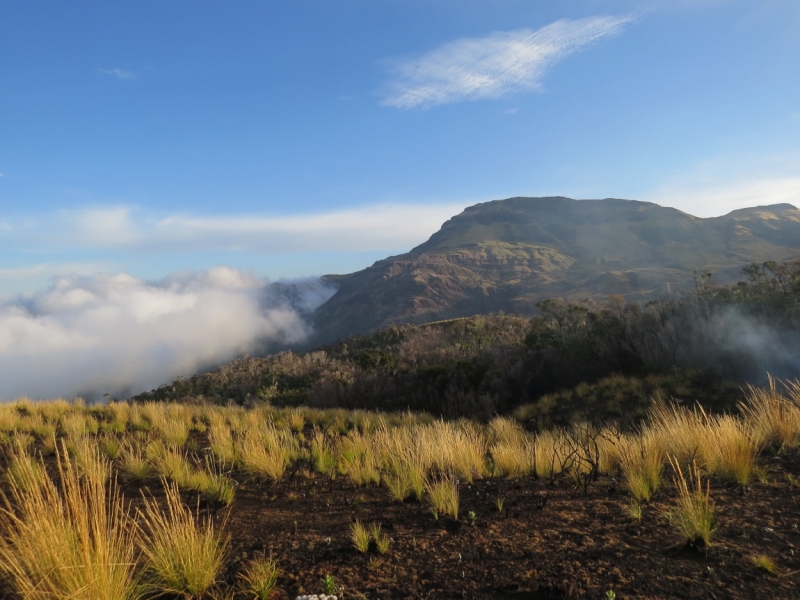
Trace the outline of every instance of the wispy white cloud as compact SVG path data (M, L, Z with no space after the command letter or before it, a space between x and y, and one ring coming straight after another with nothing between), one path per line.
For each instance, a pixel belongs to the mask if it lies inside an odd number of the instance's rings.
M129 80L136 79L136 73L119 68L99 68L98 71L103 74L115 77L119 79L125 80Z
M799 176L778 177L756 178L723 183L691 184L664 187L642 198L662 205L674 207L696 216L705 217L720 216L736 209L775 204L788 203L800 208L800 177Z
M454 102L498 97L518 90L535 90L540 88L542 78L556 62L600 39L617 34L635 17L629 15L620 17L598 16L577 20L562 19L535 31L524 29L507 32L496 32L486 37L458 39L422 56L396 64L396 76L388 85L389 90L381 104L401 109L422 108Z
M462 210L469 203L420 205L384 204L336 211L278 216L252 214L236 215L213 215L181 214L159 215L125 206L117 206L58 212L43 218L29 218L18 223L9 220L9 229L0 232L0 242L12 247L34 247L39 251L54 251L60 248L100 248L142 251L167 251L226 250L261 253L279 253L333 251L352 252L408 249L423 242L447 220Z

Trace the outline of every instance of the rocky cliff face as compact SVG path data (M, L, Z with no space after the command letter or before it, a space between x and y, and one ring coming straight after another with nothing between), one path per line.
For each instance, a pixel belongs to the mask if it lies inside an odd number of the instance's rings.
M354 274L326 276L340 287L337 293L312 316L321 341L327 341L397 323L416 323L500 311L526 315L532 313L536 302L549 297L602 299L616 293L632 299L661 295L693 285L694 271L712 271L719 283L737 279L742 267L752 262L800 257L800 211L787 204L739 210L722 217L703 219L650 203L613 199L580 201L561 197L547 198L513 198L474 205L445 223L428 241L403 255L390 257Z

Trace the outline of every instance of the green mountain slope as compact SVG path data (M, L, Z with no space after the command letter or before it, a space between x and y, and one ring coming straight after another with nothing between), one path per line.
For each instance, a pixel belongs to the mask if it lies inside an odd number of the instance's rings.
M403 255L390 257L354 274L326 276L340 287L337 293L313 314L319 340L331 340L368 331L394 323L416 323L501 311L523 315L532 314L536 302L549 297L602 299L610 295L622 295L630 299L651 297L692 286L695 270L713 272L720 284L738 278L741 268L749 263L800 257L800 210L786 204L738 210L721 217L704 219L651 203L618 199L586 200L551 197L547 198L514 198L478 204L449 220L426 242Z

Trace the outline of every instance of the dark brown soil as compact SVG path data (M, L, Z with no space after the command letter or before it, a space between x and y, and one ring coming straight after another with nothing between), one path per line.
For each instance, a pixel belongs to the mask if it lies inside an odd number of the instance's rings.
M279 484L262 486L243 480L231 510L219 511L215 518L227 521L226 530L231 537L231 578L241 562L258 553L274 553L284 574L280 584L290 598L302 593L322 593L322 578L331 574L346 598L392 599L423 598L504 598L508 599L605 598L610 589L620 598L800 598L800 488L789 483L787 473L800 479L800 454L793 452L760 459L769 474L770 483L755 482L747 489L711 485L718 516L717 531L711 546L702 550L685 545L667 517L676 500L669 475L653 501L644 507L643 518L638 522L625 510L630 500L611 477L602 477L590 486L586 495L564 478L551 485L541 481L484 479L460 486L461 508L459 522L445 517L437 522L425 503L392 503L385 488L354 486L345 479L329 480L298 475ZM386 555L357 552L349 539L350 525L356 518L366 524L380 523L393 540ZM777 565L773 574L756 567L751 558L764 554ZM505 502L502 513L495 504L499 497Z
M322 593L324 576L333 576L340 598L397 599L448 598L517 600L583 598L632 598L770 598L800 598L800 488L789 479L800 478L800 450L762 456L758 462L768 471L769 483L754 480L748 489L711 484L711 493L718 515L716 534L710 547L700 549L687 545L674 529L668 515L675 505L675 494L669 473L639 522L628 513L629 497L612 476L601 476L585 493L564 477L552 483L530 479L482 479L460 485L460 520L444 517L436 521L426 503L395 503L384 487L357 487L344 478L331 479L299 470L272 484L251 480L241 473L231 473L239 485L234 503L228 508L211 507L192 493L184 495L187 502L215 520L230 539L225 583L233 590L244 562L260 554L274 555L281 570L280 586L286 599L305 593ZM393 540L385 554L356 552L350 540L350 525L356 519L367 525L378 522ZM160 497L164 493L156 477L143 484L122 484L125 497L137 504L142 491ZM766 555L776 564L773 574L754 566L753 556ZM503 498L503 511L498 510L497 499Z

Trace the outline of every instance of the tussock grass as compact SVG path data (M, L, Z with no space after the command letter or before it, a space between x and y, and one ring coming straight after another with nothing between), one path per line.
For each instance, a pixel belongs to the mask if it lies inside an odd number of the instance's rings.
M643 429L643 435L653 440L654 445L658 446L662 452L672 457L682 465L689 465L702 456L703 447L707 444L707 425L708 417L699 405L692 412L674 403L669 403L656 399L649 413L649 422Z
M459 497L458 482L454 474L449 474L436 479L429 480L426 485L426 497L431 508L432 513L437 520L443 515L447 515L458 521L459 509Z
M232 480L222 472L223 470L221 466L217 465L207 456L205 467L195 471L191 477L191 487L203 494L214 503L228 506L233 502L235 495L236 487Z
M210 423L208 430L208 437L211 450L217 456L224 462L232 465L237 463L238 459L238 455L232 432L230 428L224 420L216 419Z
M629 438L621 451L621 466L623 477L632 496L637 503L648 502L660 485L663 469L664 455L659 446L657 438L646 432L639 438Z
M292 450L291 443L287 436L283 435L272 426L252 428L245 432L238 445L237 453L242 466L249 474L259 477L265 477L275 481L281 480L292 459Z
M5 477L12 489L28 492L43 485L46 474L45 470L41 462L29 454L27 448L19 444L15 444L10 453L10 458L6 472Z
M333 446L333 444L327 435L319 429L315 429L311 441L311 457L317 472L331 476L335 476L337 469L337 460Z
M776 566L773 560L768 556L764 554L759 554L751 557L751 561L754 566L759 569L772 574L776 573Z
M370 526L369 534L372 540L374 541L376 549L379 554L386 554L391 543L391 538L384 532L383 532L380 524L376 523Z
M131 481L143 481L148 477L151 471L151 464L145 455L145 452L140 445L127 442L124 446L120 457L121 461L121 470Z
M143 543L142 551L146 561L145 581L149 590L161 594L178 594L193 598L200 598L218 583L227 544L216 531L211 520L201 520L182 503L177 485L164 481L166 496L166 512L162 511L155 499L144 497L144 509L140 513Z
M367 485L371 483L378 484L381 478L377 454L375 450L372 436L355 431L351 431L346 437L341 440L339 447L339 471L350 478L357 485Z
M721 480L725 482L737 483L743 486L748 485L760 448L760 439L741 419L728 415L711 420L707 442L704 447L705 463L705 468Z
M100 449L103 455L112 460L116 460L120 458L123 448L121 440L115 435L106 433L98 441Z
M549 479L568 469L571 465L571 444L567 442L566 434L562 429L543 431L536 435L534 442L534 471L538 477Z
M80 438L72 446L74 453L75 466L77 473L82 477L94 481L99 485L103 485L111 479L112 470L110 461L102 455L100 449L95 441L89 438Z
M768 388L764 389L749 387L747 393L745 401L739 404L740 411L760 446L775 447L792 446L796 444L800 433L800 386L797 382L785 384L789 398L779 393L774 379L770 379Z
M58 455L60 488L45 474L40 485L22 487L11 482L10 495L0 513L0 525L4 534L0 539L0 567L19 596L33 600L133 600L140 596L135 575L136 553L136 532L127 507L119 495L117 485L112 481L109 490L96 478L80 476L63 448Z
M371 538L369 530L359 520L355 520L351 525L350 532L350 537L354 548L359 552L364 553L368 552L370 544Z
M251 561L240 576L242 583L241 587L244 592L256 600L270 600L278 591L277 583L280 573L275 560L271 556L257 558Z
M407 428L391 428L383 426L375 433L375 442L383 470L382 481L389 491L392 498L398 502L402 502L409 498L421 499L424 493L426 475L433 462L433 458L430 454L430 449L419 435L419 428L415 427Z
M705 547L709 546L716 529L714 507L710 497L710 486L708 482L703 486L700 469L694 464L688 471L688 482L678 461L670 458L670 462L675 472L674 482L678 493L678 504L671 516L671 521L678 532L691 544L698 547Z
M61 416L60 421L60 430L64 436L71 440L76 440L89 434L90 430L86 415L80 412L69 412Z

